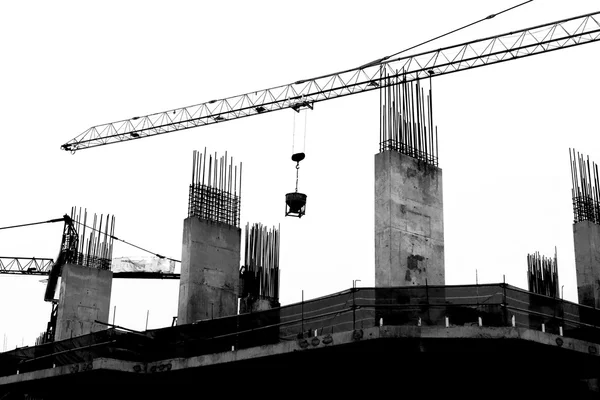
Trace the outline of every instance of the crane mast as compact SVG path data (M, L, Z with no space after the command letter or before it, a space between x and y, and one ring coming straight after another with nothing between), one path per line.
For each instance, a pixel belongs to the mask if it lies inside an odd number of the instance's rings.
M359 67L310 79L299 80L293 83L208 102L91 127L60 147L64 150L74 152L79 150L138 139L208 125L285 109L298 109L304 107L312 107L314 103L378 89L384 87L508 61L594 42L600 40L600 11L584 15L472 41L414 55L378 60Z

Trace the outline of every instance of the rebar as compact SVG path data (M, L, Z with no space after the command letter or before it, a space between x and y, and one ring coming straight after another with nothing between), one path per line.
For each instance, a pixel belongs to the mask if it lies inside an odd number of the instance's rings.
M279 228L272 227L271 230L259 223L254 223L251 227L248 222L245 229L244 264L240 270L240 276L242 283L241 297L252 296L258 298L269 299L277 301L279 297L279 260L280 238Z
M193 155L192 182L189 187L188 217L194 216L206 221L225 223L239 228L240 222L241 196L241 175L242 163L239 164L240 176L237 176L238 166L234 166L233 157L228 160L227 153L218 160L216 152L214 156L207 154L205 148L204 153L194 150ZM208 156L208 170L205 164Z
M559 284L557 264L557 255L556 248L554 258L544 256L540 256L539 252L527 255L528 271L528 279L529 291L534 293L552 297L559 297Z
M574 217L574 223L585 221L589 221L596 224L600 224L600 189L598 167L594 162L590 162L589 155L586 159L582 154L576 153L575 149L569 149L571 166L572 188L572 193Z
M416 82L403 82L393 83L398 79L389 76L389 72L382 70L382 78L386 82L380 89L380 140L379 151L394 150L433 166L438 166L437 130L433 123L432 91L430 87L426 95L418 79Z
M68 253L66 259L66 263L72 263L86 267L106 270L110 270L112 260L115 219L114 215L107 215L105 219L101 213L98 219L98 215L94 214L94 219L88 237L86 237L87 211L80 208L72 207L70 217L74 224L79 227L83 227L75 237L68 235L63 236L63 249L71 249ZM68 241L75 242L75 245L67 243Z

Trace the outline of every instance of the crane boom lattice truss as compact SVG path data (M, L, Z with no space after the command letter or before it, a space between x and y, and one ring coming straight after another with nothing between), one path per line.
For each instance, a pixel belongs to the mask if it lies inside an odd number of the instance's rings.
M48 275L51 268L54 263L53 259L48 258L22 257L0 257L0 274L19 274L42 275Z
M285 109L298 109L318 102L364 92L399 83L452 73L571 47L600 40L600 11L504 34L476 40L414 55L394 58L384 61L378 60L360 67L276 87L167 111L91 127L60 147L64 150L73 152L84 149L148 137Z

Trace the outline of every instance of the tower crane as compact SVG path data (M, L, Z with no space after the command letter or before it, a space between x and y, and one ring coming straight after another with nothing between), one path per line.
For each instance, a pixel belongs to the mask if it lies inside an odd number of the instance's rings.
M80 150L154 136L158 135L285 109L313 108L314 103L369 91L406 82L462 71L599 41L600 37L600 11L515 31L408 56L383 58L358 67L309 79L302 79L289 84L189 106L91 127L61 146L63 150L73 152Z

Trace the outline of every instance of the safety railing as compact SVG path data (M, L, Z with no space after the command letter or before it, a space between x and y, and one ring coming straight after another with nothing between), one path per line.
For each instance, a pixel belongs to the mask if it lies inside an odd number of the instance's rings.
M600 343L600 310L529 292L504 284L488 285L430 286L387 288L358 288L311 300L265 311L201 321L197 323L135 333L111 329L67 340L0 354L0 376L56 366L84 362L100 357L146 362L179 357L189 357L241 349L328 334L383 325L404 326L449 326L520 327Z

